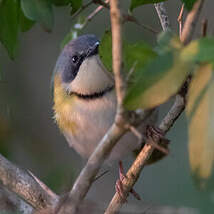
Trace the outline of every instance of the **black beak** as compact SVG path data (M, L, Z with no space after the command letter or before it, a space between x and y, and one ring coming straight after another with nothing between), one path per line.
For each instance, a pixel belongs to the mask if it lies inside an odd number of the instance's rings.
M88 57L98 54L98 52L99 42L96 42L93 46L89 48L87 52L87 56L85 57Z

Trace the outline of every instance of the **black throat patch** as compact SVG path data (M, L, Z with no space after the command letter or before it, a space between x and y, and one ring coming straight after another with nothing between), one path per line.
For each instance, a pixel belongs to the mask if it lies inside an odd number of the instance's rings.
M81 99L87 100L91 100L96 99L102 97L106 94L114 89L114 85L112 86L110 86L103 90L103 91L92 93L94 94L82 94L75 92L70 92L69 95L74 95Z

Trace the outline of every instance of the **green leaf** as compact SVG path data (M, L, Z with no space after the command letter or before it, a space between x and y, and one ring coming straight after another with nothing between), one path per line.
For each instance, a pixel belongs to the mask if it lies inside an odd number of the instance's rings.
M190 11L192 8L194 4L197 0L181 0L184 4L186 9Z
M99 48L99 54L101 59L103 63L107 69L108 71L112 71L112 40L111 31L106 31L101 40Z
M123 58L125 69L128 73L133 66L134 66L134 69L136 73L139 69L141 69L153 59L157 55L152 49L149 45L142 41L131 44L125 43L124 44L124 60ZM135 66L133 65L136 64Z
M157 55L156 54L149 45L142 41L133 44L129 44L127 41L123 41L123 55L124 69L127 74L134 65L134 69L135 73L139 68L141 68ZM106 68L110 71L112 71L112 40L111 33L110 31L106 31L103 37L102 37L99 49L99 53L102 61Z
M157 57L153 60L140 72L138 72L138 76L136 77L136 81L134 85L130 87L124 101L125 107L130 110L135 110L133 109L141 108L145 109L152 108L161 104L165 102L173 95L177 92L183 83L186 78L192 67L192 63L186 63L181 60L179 54L176 52L171 51Z
M25 16L22 10L21 9L20 7L20 28L22 32L26 32L26 31L30 30L35 23L35 22L31 20L26 17Z
M54 24L54 20L53 11L52 5L50 0L21 0L21 6L25 16L29 19L35 21L39 22L44 29L49 32L52 30Z
M70 0L71 5L72 9L71 11L71 15L78 11L81 7L82 5L82 0Z
M1 16L0 21L0 40L7 50L9 55L12 58L10 59L14 59L17 47L18 38L19 28L19 1L17 0L2 0L0 4L0 12Z
M156 48L155 49L160 55L172 50L177 49L181 49L182 47L182 45L179 39L174 33L170 31L165 31L167 32L162 32L158 35L157 42L158 44Z
M193 41L182 50L182 58L187 61L187 60L191 61L190 60L197 63L200 62L210 62L214 63L214 38L201 38L201 39Z
M145 4L150 4L157 3L165 1L166 0L131 0L130 9L130 11L134 11L132 10L135 9L135 8Z
M186 111L189 121L188 120L189 130L189 157L191 169L193 174L196 179L197 183L201 189L208 189L210 184L211 179L210 176L213 175L214 151L214 95L214 74L212 66L210 64L206 64L201 66L195 74L191 82L188 94L187 104Z

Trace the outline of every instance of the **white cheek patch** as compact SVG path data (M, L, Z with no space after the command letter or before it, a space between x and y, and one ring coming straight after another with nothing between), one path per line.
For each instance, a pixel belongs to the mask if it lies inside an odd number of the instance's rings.
M106 70L101 61L98 55L94 55L84 60L79 69L78 73L76 77L69 85L71 92L73 92L86 95L91 94L102 91L106 88L112 86L114 82L113 78L110 73Z

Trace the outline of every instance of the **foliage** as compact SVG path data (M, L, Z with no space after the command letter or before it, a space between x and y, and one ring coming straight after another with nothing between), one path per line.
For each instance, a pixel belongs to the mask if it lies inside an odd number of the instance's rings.
M184 4L186 9L189 10L191 10L193 6L196 1L197 0L181 0Z

